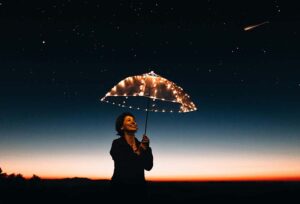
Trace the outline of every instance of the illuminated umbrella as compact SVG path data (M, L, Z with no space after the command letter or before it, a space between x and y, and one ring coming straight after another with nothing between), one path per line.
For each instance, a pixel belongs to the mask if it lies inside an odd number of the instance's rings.
M149 111L158 112L177 112L182 113L189 112L197 110L196 106L191 100L189 95L183 91L181 87L176 85L175 83L160 76L151 71L151 72L140 75L132 76L128 77L121 81L110 90L101 100L101 101L113 104L122 107L127 107L132 109L143 110L147 112L146 118L145 129L145 134L146 134L148 114Z

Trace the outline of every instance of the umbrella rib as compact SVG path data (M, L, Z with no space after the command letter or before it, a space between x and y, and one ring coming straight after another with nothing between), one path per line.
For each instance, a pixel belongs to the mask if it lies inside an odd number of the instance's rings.
M146 98L153 99L162 101L166 101L175 103L182 104L182 103L172 100L158 98L149 96L142 96L144 97L148 97ZM102 99L104 100L108 97L137 97L139 96L132 95L128 95L124 96L120 95L109 95L111 96L106 96L101 99L102 101Z

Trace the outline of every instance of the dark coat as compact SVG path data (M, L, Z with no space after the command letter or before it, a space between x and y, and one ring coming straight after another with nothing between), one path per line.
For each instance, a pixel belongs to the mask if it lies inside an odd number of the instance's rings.
M111 181L111 193L112 201L132 202L132 193L134 193L134 198L138 200L143 199L141 200L146 201L148 196L147 185L145 178L144 170L150 171L153 166L153 160L152 149L149 147L139 155L137 155L126 141L124 137L121 136L120 138L113 140L111 148L110 153L114 162L114 172ZM136 145L139 146L140 142L136 139Z
M145 182L145 177L144 170L150 171L153 166L153 159L152 150L150 147L139 155L137 155L126 141L124 137L119 138L114 140L111 147L110 153L114 162L114 172L112 178L112 183L131 184L139 184ZM136 139L136 145L139 146L140 142Z

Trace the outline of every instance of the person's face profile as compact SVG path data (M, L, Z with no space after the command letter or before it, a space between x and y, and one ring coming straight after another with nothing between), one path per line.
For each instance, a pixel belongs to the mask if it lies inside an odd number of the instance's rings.
M130 116L126 116L124 119L123 124L121 129L125 132L136 132L138 130L138 126L136 122L134 117Z

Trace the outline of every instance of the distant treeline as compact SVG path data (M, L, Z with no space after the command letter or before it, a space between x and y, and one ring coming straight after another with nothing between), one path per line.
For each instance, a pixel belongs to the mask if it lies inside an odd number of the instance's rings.
M87 178L82 178L74 177L76 178L53 179L42 179L36 175L34 175L30 178L26 178L21 174L11 173L13 174L6 174L0 167L0 204L29 203L33 204L48 203L52 204L55 203L70 203L74 204L79 203L91 203L95 200L99 200L99 195L102 200L106 200L106 198L109 198L109 181L103 180L96 180L94 181Z
M35 175L34 175L29 179L25 179L22 174L14 174L16 173L9 174L5 173L0 167L0 182L8 182L19 183L26 182L26 180L34 182L38 182L42 180L41 179L39 176Z
M149 200L153 203L211 203L223 203L227 201L230 203L279 203L291 203L298 199L300 190L300 182L149 182ZM112 198L117 195L110 189L110 180L91 180L87 178L45 179L42 179L35 175L30 178L26 179L20 174L8 174L3 172L0 167L0 204L28 203L32 204L36 204L70 203L74 204L91 203L112 203Z

